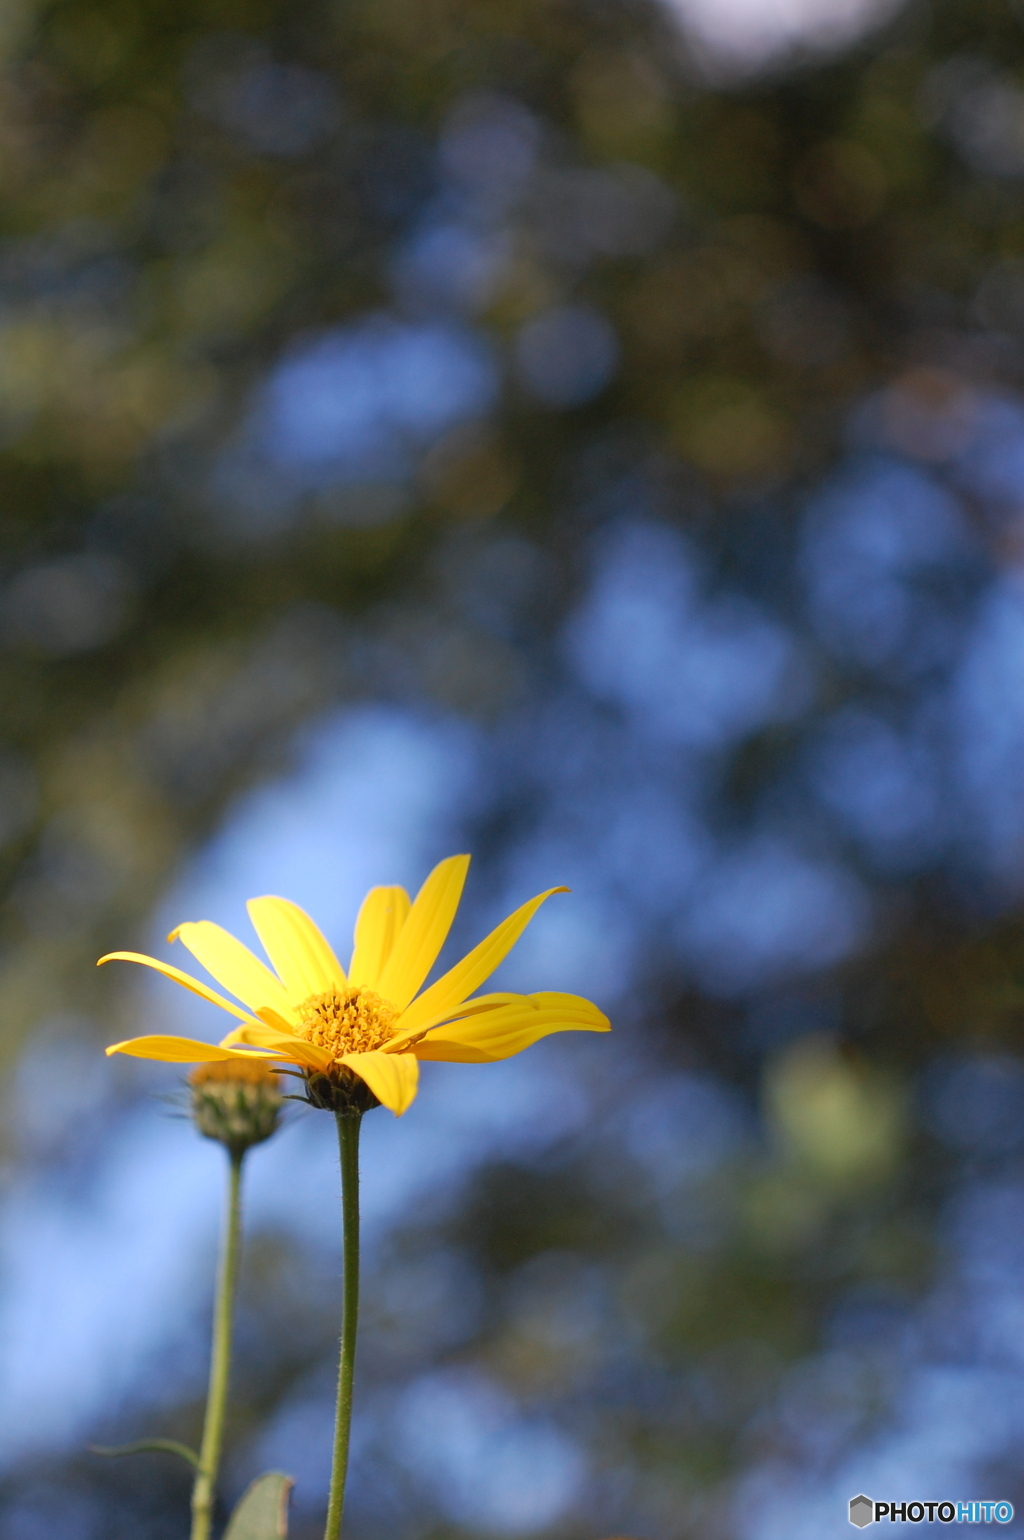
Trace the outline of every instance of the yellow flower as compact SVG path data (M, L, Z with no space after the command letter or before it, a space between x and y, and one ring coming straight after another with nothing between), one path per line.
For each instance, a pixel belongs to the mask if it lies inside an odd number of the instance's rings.
M419 1059L482 1063L510 1057L551 1032L576 1029L608 1031L611 1024L593 1003L577 995L556 993L471 995L500 964L541 905L558 887L538 895L515 911L463 959L422 993L421 988L447 937L459 903L470 858L461 854L438 863L413 901L402 887L376 887L364 899L355 927L355 945L347 975L312 918L291 901L271 896L249 900L248 913L274 971L224 929L208 921L180 924L168 939L180 939L195 958L245 1009L170 964L133 952L113 952L99 960L128 959L151 967L241 1020L218 1046L171 1036L144 1036L113 1045L106 1051L181 1063L261 1056L294 1064L304 1073L310 1100L332 1111L361 1111L379 1101L400 1116L417 1095Z

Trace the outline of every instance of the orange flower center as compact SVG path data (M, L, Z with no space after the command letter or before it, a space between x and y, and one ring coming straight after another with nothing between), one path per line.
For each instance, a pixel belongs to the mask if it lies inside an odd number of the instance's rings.
M399 1009L368 988L354 987L341 992L334 990L309 998L298 1007L301 1021L294 1029L297 1036L329 1050L336 1060L348 1053L368 1052L379 1048L395 1035Z

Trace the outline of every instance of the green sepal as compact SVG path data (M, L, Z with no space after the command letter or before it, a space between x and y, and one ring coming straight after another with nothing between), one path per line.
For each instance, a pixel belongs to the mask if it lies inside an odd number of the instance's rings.
M174 1440L159 1439L141 1440L117 1447L89 1446L90 1452L105 1457L117 1457L145 1452L161 1452L174 1454L186 1460L192 1466L198 1470L200 1461L197 1453L184 1444Z
M288 1497L294 1483L291 1477L279 1472L269 1472L254 1480L240 1499L232 1514L223 1540L286 1540L288 1529Z

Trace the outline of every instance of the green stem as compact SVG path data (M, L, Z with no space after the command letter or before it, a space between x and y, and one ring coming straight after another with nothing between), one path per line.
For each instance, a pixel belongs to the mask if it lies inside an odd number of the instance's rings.
M222 1450L230 1368L234 1298L239 1266L241 1219L240 1195L241 1173L245 1152L231 1150L230 1155L230 1174L214 1309L209 1386L199 1463L193 1489L191 1540L210 1540L217 1480Z
M358 1148L361 1114L349 1115L337 1114L337 1120L342 1186L344 1258L343 1263L343 1295L335 1431L330 1492L324 1540L340 1540L349 1449L359 1290L359 1235Z

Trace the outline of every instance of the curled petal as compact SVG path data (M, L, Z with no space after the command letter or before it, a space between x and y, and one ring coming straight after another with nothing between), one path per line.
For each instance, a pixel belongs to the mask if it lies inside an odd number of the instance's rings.
M334 1060L330 1051L287 1032L257 1023L253 1023L235 1029L222 1039L221 1048L229 1048L239 1043L268 1051L271 1057L323 1072L327 1070Z
M241 942L220 926L208 921L183 923L170 933L169 940L180 939L200 964L220 983L253 1011L269 1006L288 1021L295 1018L293 1002L280 980Z
M400 1030L386 1043L384 1051L395 1052L403 1051L424 1039L432 1029L455 1018L460 1021L469 1016L493 1010L506 1005L518 1003L526 997L516 993L506 992L496 992L482 996L477 996L448 1011L440 1013L419 1027ZM407 1013L403 1013L400 1022L404 1023Z
M234 1003L226 999L208 986L172 965L146 955L123 951L103 955L97 962L98 967L112 960L129 960L152 968L204 999L244 1021L251 1021L250 1015Z
M119 1053L135 1057L178 1063L218 1062L237 1058L251 1059L259 1055L239 1051L232 1048L174 1036L152 1035L123 1041L108 1047L105 1051L108 1056Z
M380 1102L399 1117L409 1107L417 1094L419 1070L416 1057L411 1053L386 1053L380 1049L364 1053L352 1053L342 1056L339 1062L347 1066L363 1079Z
M477 1063L492 1062L512 1056L546 1035L563 1030L610 1031L610 1021L592 1002L582 997L555 992L541 992L459 1018L430 1031L409 1049L419 1059Z
M269 1007L261 1007L255 1014L265 1025L288 1035L293 1035L291 1024L281 1016Z

